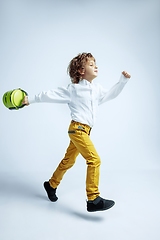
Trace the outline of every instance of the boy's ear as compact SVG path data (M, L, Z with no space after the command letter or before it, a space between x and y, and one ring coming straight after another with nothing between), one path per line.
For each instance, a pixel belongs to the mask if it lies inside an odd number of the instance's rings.
M81 75L84 75L85 73L84 69L80 69L78 70Z

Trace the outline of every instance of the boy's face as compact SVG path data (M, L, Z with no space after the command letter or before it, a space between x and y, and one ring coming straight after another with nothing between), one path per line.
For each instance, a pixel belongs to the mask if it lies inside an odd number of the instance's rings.
M92 80L98 76L98 70L97 70L98 68L95 63L95 62L94 58L88 58L88 59L85 66L84 71L82 74L82 78L88 80L86 81L92 82Z

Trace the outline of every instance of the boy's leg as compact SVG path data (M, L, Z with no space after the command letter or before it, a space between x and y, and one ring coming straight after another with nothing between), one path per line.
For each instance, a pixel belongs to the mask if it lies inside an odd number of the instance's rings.
M98 188L99 184L99 172L100 162L101 164L100 158L97 153L95 148L89 136L89 130L85 125L79 124L75 124L70 127L71 130L73 130L69 132L69 135L71 139L75 146L81 154L86 160L88 166L87 167L86 187L87 195L89 201L91 201L98 197L100 193L99 192ZM83 129L84 130L79 130L80 128L78 127L82 127Z
M78 157L79 152L71 140L69 146L67 149L65 156L61 162L60 163L56 170L53 174L52 178L50 179L49 183L52 188L57 188L58 184L59 186L61 179L62 181L63 176L67 170L73 166L75 162L77 155Z

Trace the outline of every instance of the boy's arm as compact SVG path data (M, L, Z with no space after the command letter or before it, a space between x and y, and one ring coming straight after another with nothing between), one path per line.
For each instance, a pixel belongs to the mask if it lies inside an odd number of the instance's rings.
M69 88L67 88L62 87L55 90L43 91L38 94L34 96L29 96L24 97L22 104L24 104L28 106L29 104L34 103L44 102L51 103L69 103L70 101L70 93L68 89Z
M123 71L121 76L119 82L116 84L109 90L103 89L101 86L99 100L99 105L105 102L113 99L118 96L124 87L125 85L131 77L131 75L125 71Z

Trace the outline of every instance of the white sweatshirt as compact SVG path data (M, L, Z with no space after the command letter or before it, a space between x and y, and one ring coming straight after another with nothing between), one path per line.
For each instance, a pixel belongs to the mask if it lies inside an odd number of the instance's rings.
M94 83L94 81L90 82L84 79L77 84L72 84L74 83L69 84L67 88L63 87L61 87L55 90L50 90L46 92L43 91L33 97L28 97L29 104L42 102L53 103L67 103L71 111L71 119L77 122L88 125L92 128L95 122L96 116L96 112L98 105L99 105L116 97L117 97L122 90L126 83L128 82L129 78L124 77L124 75L122 74L118 83L113 86L110 90L105 89L98 83Z

